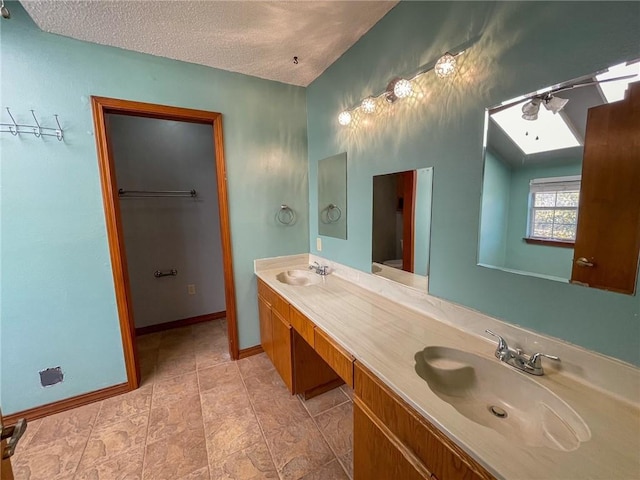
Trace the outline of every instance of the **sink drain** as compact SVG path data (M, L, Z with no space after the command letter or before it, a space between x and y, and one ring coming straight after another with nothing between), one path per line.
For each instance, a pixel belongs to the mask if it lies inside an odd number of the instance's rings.
M507 412L503 409L499 407L494 405L489 407L490 412L495 416L499 418L506 418L507 416Z

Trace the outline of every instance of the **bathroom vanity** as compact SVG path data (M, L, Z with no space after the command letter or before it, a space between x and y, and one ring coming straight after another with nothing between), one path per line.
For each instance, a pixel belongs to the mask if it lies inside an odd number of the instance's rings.
M378 292L405 288L387 286L382 279L360 272L349 278L348 267L332 265L333 273L322 277L308 270L310 259L307 254L256 261L262 346L292 393L310 397L344 382L354 389L354 479L501 479L638 478L640 474L640 409L636 400L640 379L638 368L569 346L546 352L564 357L560 367L543 361L547 374L533 379L494 358L495 342L474 333L480 328L501 329L499 321L451 304L446 311L443 301L430 297L419 300L442 309L444 316L456 313L467 322L478 324L467 330L409 306L414 293L407 291L405 305ZM575 358L595 362L593 371L620 384L593 384L574 375ZM468 405L488 394L504 400L496 410L476 411ZM460 391L446 382L455 377L470 380ZM423 358L435 372L425 374Z

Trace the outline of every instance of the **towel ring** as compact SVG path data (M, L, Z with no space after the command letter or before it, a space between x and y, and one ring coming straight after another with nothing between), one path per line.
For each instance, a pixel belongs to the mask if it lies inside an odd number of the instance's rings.
M342 213L341 209L336 205L334 204L330 204L327 208L327 218L330 224L331 223L335 223L340 220Z
M276 215L277 221L283 225L289 226L295 223L295 213L287 204L282 204Z

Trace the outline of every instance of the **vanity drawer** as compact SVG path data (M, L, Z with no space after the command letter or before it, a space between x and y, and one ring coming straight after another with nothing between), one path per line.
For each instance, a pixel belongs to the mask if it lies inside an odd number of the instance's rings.
M311 347L315 346L314 330L315 326L309 319L292 306L290 306L290 322L293 327L300 335Z
M289 303L282 298L281 296L274 292L273 291L272 309L278 312L283 319L288 323L289 321Z
M315 346L315 350L351 388L354 386L354 377L353 372L354 358L340 346L335 343L327 334L316 326L314 336Z
M367 406L370 411L397 439L413 453L436 478L447 480L494 480L493 476L441 432L386 386L372 373L359 363L355 362L354 370L355 382L355 395Z
M271 307L273 310L277 311L284 320L289 321L289 305L287 301L274 291L265 283L259 279L258 280L257 285L258 295L262 297Z

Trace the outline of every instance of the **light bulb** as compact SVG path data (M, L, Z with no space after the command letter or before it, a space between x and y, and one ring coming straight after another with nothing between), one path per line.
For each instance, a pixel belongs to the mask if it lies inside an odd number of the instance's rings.
M339 124L343 126L349 125L352 119L350 112L346 111L344 111L339 114L338 119Z
M394 86L393 92L397 98L404 98L408 96L412 93L412 86L410 81L405 79L399 79Z
M375 112L377 107L375 99L372 97L367 97L362 101L361 105L362 111L368 114L371 114Z
M436 63L434 67L435 72L438 77L443 78L455 73L456 67L456 61L455 57L448 53L445 53Z

